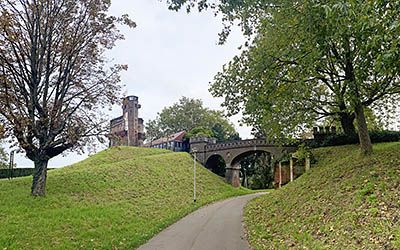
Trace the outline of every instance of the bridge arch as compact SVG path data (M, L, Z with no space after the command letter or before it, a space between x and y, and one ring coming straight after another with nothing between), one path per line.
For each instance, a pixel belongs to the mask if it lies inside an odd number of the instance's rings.
M254 154L261 153L266 153L273 157L273 152L272 152L268 150L259 149L255 150L251 149L250 150L242 152L238 154L231 160L230 164L231 166L235 166L241 163L239 162L244 159L246 157L250 156Z
M226 167L226 163L224 158L219 154L212 154L214 155L209 156L206 161L204 165L206 168L210 170L214 173L220 176L225 177Z
M284 146L271 144L267 139L253 139L237 141L230 141L217 143L215 139L206 137L196 137L190 139L190 146L192 151L197 153L197 159L205 166L209 160L214 162L214 155L218 155L222 157L226 164L225 171L226 169L225 175L226 181L236 187L240 186L240 175L239 177L240 168L239 161L246 155L251 155L251 154L259 151L268 153L274 158L278 159L285 154L293 152L296 150L296 146Z

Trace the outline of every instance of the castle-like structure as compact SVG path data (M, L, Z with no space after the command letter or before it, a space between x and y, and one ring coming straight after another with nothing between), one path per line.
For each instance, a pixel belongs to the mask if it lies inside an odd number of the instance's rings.
M143 142L145 138L144 129L144 123L143 119L138 117L138 111L141 107L139 100L137 96L128 96L123 99L122 107L123 115L110 121L110 147L115 146L143 146Z

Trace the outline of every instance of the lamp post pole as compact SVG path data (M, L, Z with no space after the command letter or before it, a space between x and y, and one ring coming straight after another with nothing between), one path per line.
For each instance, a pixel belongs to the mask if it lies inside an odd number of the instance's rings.
M195 203L196 201L196 160L197 162L196 155L196 151L197 153L196 149L194 149L192 150L193 154L193 160L194 158L193 168L193 174L194 172L193 177L193 199Z
M10 154L9 170L9 179L11 180L13 178L13 174L14 160L14 156L15 152L13 151L11 151Z

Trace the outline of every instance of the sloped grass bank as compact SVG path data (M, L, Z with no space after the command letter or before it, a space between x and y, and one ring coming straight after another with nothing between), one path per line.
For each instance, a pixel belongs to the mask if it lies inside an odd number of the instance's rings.
M316 149L314 153L318 161L311 170L293 182L278 190L250 202L245 210L245 220L248 230L249 240L254 249L400 249L400 143L385 143L374 145L374 155L364 159L360 159L358 147L354 145Z
M45 198L32 198L29 194L31 182L31 177L18 178L11 181L0 179L0 249L134 249L164 228L190 212L203 205L224 198L247 193L245 189L235 189L221 181L219 177L202 167L198 167L197 176L198 202L194 204L192 200L193 162L187 153L172 153L166 150L121 147L103 151L81 162L62 169L53 170L48 173L47 194Z

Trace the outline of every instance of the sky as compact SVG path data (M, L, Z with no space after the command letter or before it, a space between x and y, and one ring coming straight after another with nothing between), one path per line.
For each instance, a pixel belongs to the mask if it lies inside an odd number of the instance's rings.
M222 66L241 52L237 48L245 41L239 29L234 29L226 44L218 45L218 34L222 29L222 21L210 12L199 13L195 12L188 14L184 10L177 12L168 10L165 1L155 0L112 0L110 14L117 16L129 14L130 18L136 22L137 27L133 29L125 27L120 28L125 37L125 41L120 41L112 51L107 52L107 58L114 64L128 64L129 69L122 73L123 94L128 95L135 95L139 97L139 101L142 107L139 111L139 116L145 120L154 119L163 108L176 102L183 96L201 99L206 107L213 109L221 109L222 99L213 98L208 91L209 85L216 73L222 70ZM48 167L59 167L69 165L86 158L88 154L80 155L73 153L68 154L51 159ZM250 138L250 127L239 127L239 116L230 119L243 139ZM32 167L33 163L22 155L18 154L15 159L18 167ZM122 114L121 107L115 105L110 113L110 118L117 117Z

